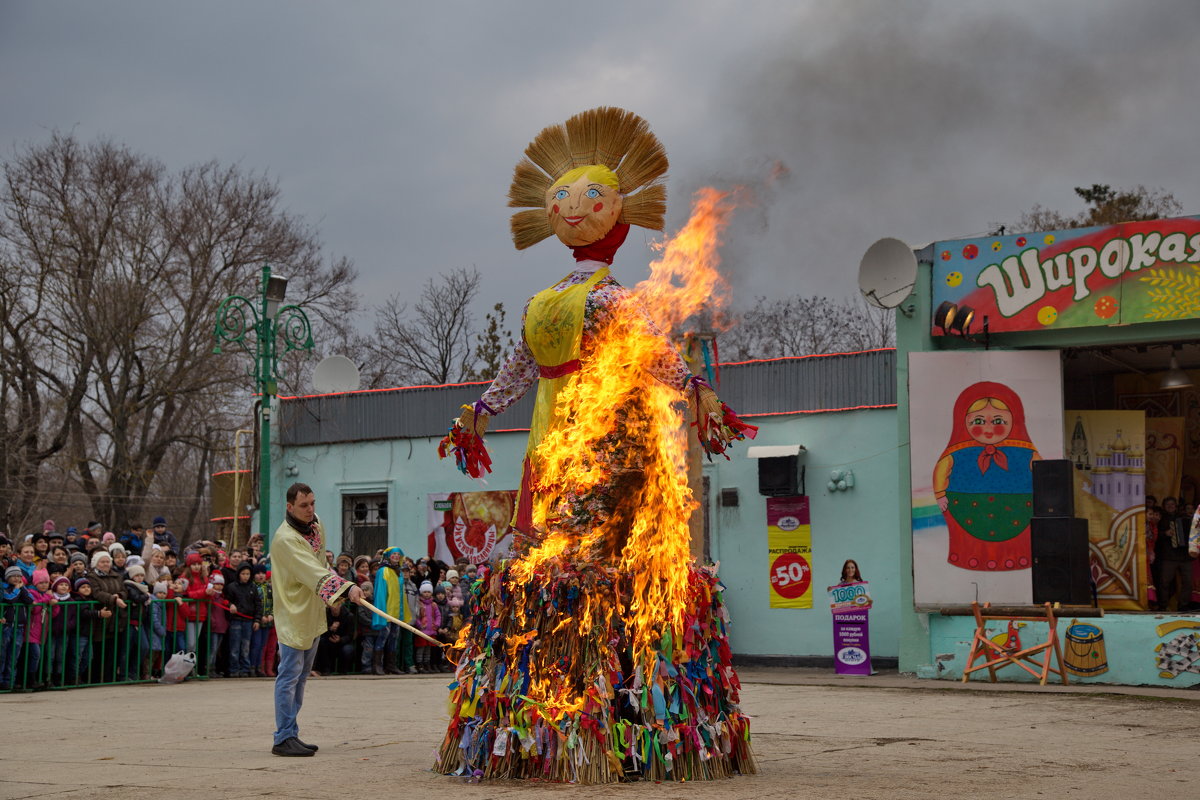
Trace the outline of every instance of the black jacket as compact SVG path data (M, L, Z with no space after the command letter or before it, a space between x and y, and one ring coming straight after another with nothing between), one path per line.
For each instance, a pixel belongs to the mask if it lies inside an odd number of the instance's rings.
M243 583L226 583L224 591L225 598L238 610L236 614L231 613L229 617L230 621L251 619L256 622L261 620L262 614L262 607L260 598L254 582Z

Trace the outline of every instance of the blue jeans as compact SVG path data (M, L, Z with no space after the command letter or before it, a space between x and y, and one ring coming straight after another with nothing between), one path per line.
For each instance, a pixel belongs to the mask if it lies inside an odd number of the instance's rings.
M73 675L67 673L67 653L69 649L70 640L74 634L64 633L62 634L52 635L50 641L47 646L49 650L50 679L56 686L65 683L70 683Z
M262 670L263 652L271 629L261 627L257 630L253 630L251 636L250 659L250 666L251 670Z
M26 645L28 650L26 668L25 686L29 687L33 686L37 686L41 684L41 665L42 647L41 643L30 642Z
M253 632L253 620L234 619L229 622L228 637L229 671L232 674L239 674L252 673L250 654Z
M274 690L275 709L277 729L274 734L274 744L280 744L290 738L298 737L298 715L302 706L305 685L317 653L319 639L315 639L307 650L301 650L279 643L280 658Z
M90 636L82 635L75 638L75 651L74 656L76 667L75 677L77 682L82 684L91 682L92 642Z
M25 624L6 623L0 627L0 689L8 689L16 676L17 669L25 638Z
M388 622L383 630L376 630L373 643L375 651L383 653L394 661L395 655L399 641L400 627Z

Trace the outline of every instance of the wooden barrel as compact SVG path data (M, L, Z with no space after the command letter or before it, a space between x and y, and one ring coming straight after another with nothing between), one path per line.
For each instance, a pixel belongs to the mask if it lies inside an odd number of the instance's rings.
M1097 626L1073 620L1066 633L1066 643L1063 664L1069 673L1081 676L1095 676L1107 672L1108 668L1105 645L1102 630Z

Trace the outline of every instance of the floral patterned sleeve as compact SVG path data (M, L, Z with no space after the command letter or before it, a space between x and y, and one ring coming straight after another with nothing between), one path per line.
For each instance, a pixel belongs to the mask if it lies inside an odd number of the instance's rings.
M535 359L522 335L513 354L508 358L491 384L481 397L481 401L488 407L484 411L492 416L499 414L521 398L539 378L539 370ZM522 316L522 331L524 327L524 318L528 308L528 301Z

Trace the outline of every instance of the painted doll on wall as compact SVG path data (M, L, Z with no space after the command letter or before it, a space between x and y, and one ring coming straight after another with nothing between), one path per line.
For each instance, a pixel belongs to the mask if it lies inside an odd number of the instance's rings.
M996 382L980 382L965 388L955 401L950 439L933 472L933 489L949 531L948 563L968 570L1003 571L1026 569L1031 566L1029 522L1032 514L1032 461L1041 459L1026 429L1024 409L1019 396L1011 388Z

